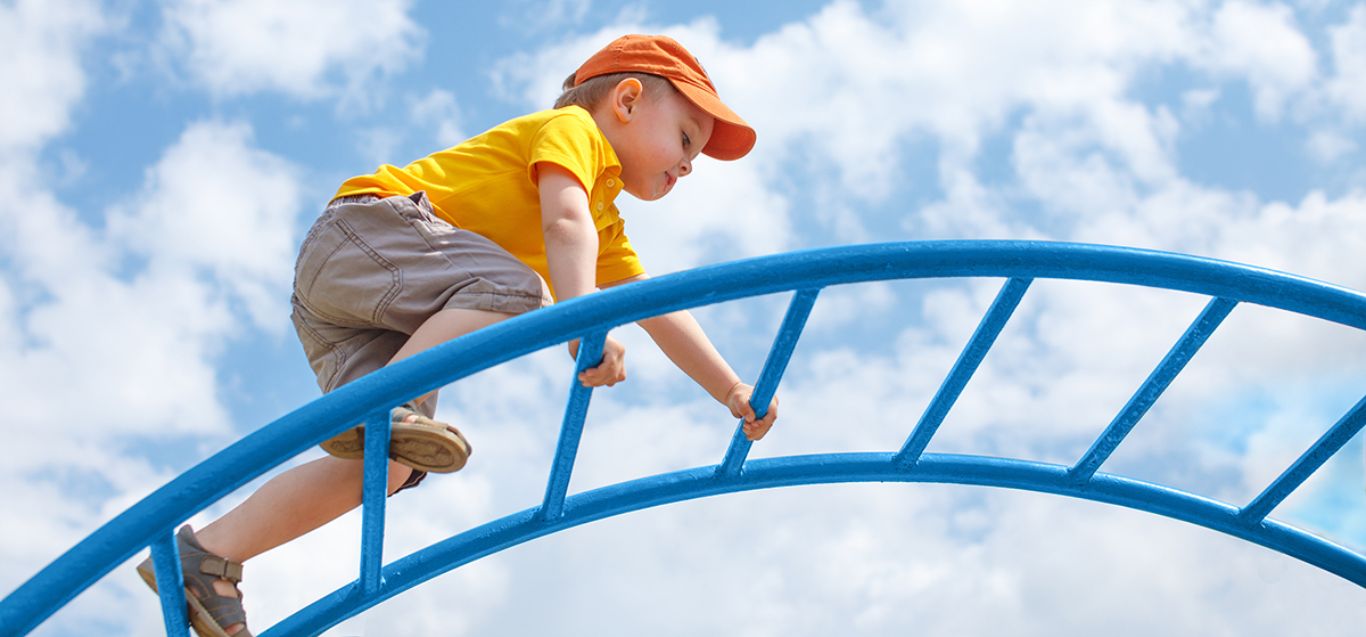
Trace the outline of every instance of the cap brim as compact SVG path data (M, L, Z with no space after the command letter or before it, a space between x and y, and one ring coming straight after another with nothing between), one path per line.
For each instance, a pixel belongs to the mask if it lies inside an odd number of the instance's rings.
M750 152L756 142L756 133L743 119L727 106L713 93L705 89L684 82L672 81L675 87L691 102L715 118L715 124L711 138L702 153L719 160L736 160Z

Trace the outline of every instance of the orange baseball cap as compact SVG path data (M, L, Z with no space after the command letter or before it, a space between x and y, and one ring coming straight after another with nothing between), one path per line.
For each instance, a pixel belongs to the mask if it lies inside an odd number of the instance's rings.
M575 73L574 86L594 77L615 73L632 72L648 73L666 78L691 102L716 119L713 133L702 153L720 160L736 160L747 154L755 144L756 132L738 115L721 101L711 80L699 62L678 42L666 36L633 34L620 37L590 57Z

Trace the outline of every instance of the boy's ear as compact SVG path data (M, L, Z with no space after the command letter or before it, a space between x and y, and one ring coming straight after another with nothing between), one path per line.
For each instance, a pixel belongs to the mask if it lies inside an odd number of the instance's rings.
M620 81L614 88L611 94L611 102L612 110L619 122L625 123L631 119L643 96L643 85L637 78L627 78Z

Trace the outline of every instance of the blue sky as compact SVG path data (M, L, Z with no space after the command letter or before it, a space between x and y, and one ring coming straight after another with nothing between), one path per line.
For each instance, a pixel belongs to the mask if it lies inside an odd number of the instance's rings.
M318 394L287 319L292 257L304 230L341 181L384 162L401 164L553 101L560 81L588 54L623 32L668 32L703 60L727 102L756 126L760 144L740 163L703 162L670 198L654 204L620 199L628 230L652 273L801 248L878 241L1003 238L1081 241L1161 249L1246 262L1366 290L1366 3L1175 0L1139 2L538 2L476 3L245 0L142 2L0 1L0 198L0 386L6 387L1 470L0 591L7 591L91 530L188 467ZM329 635L526 634L901 634L912 622L928 634L1238 634L1348 635L1366 620L1361 588L1269 551L1145 514L1035 495L950 487L850 485L732 496L636 514L549 537L452 573L339 627ZM1241 306L1109 463L1107 469L1239 503L1251 498L1366 392L1366 334L1261 308ZM1205 303L1188 295L1116 286L1037 282L929 450L998 454L1066 463L1080 455ZM783 420L753 455L897 448L994 295L1000 281L916 281L835 288L824 293L783 388ZM551 350L463 381L445 392L440 415L460 424L481 452L469 469L393 500L388 554L399 555L538 501L570 364ZM630 326L623 329L632 381L596 396L572 490L717 461L734 424ZM258 630L352 578L358 519L353 516L248 564L247 607ZM1366 479L1360 435L1274 515L1366 550ZM104 579L35 634L148 634L158 625L155 601L126 567ZM769 297L697 310L704 326L741 375L755 376L785 303ZM1075 588L1103 578L1108 587L1077 609ZM250 491L230 496L191 520L202 526ZM1132 599L1155 611L1133 618Z

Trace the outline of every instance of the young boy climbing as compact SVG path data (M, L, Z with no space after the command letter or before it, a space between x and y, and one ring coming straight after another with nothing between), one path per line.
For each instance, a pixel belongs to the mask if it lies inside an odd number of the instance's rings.
M648 202L666 196L692 169L698 154L734 161L748 153L756 140L754 130L720 100L707 72L680 44L664 36L627 35L594 54L567 79L554 109L515 118L471 139L400 168L390 165L345 181L304 240L296 267L292 320L324 393L391 363L477 329L548 304L646 277L613 201L622 190ZM361 499L363 433L358 427L321 444L329 455L277 475L226 515L197 532L186 525L177 534L192 625L201 637L249 636L238 586L244 561L298 537L359 506ZM758 441L777 418L776 399L759 420L749 403L754 388L739 379L687 311L680 311L638 322L664 353L735 417L743 418L746 437ZM436 391L394 410L389 469L389 494L418 485L428 472L453 472L464 466L472 448L456 427L435 420ZM601 363L578 377L585 386L609 386L626 379L623 345L608 336ZM137 570L155 588L150 559Z

